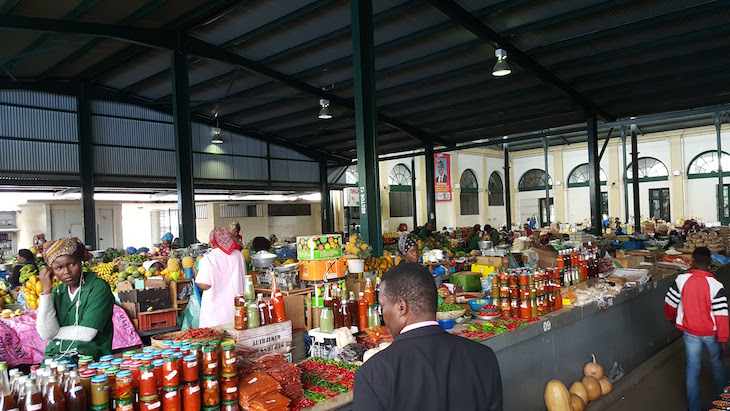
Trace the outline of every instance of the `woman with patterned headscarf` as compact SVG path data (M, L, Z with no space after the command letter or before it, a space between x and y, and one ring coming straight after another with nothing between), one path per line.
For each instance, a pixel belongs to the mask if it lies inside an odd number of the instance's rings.
M403 256L403 260L401 260L401 263L414 263L418 262L419 258L418 244L417 244L416 240L410 237L404 235L399 238L398 245L398 249L399 253Z
M229 231L222 227L218 227L211 230L209 243L212 249L200 260L196 282L197 286L204 291L201 301L199 327L210 327L232 323L234 319L233 306L232 302L236 294L244 294L244 278L246 274L246 267L243 254L239 251L235 240Z
M51 340L45 350L46 357L53 358L65 357L73 359L78 356L87 355L97 359L102 355L111 353L113 336L112 317L114 298L107 282L98 278L91 272L83 273L83 263L91 257L82 242L78 238L73 237L45 243L42 254L47 265L39 275L43 290L39 298L36 329L43 340ZM55 275L62 283L53 289L53 275Z

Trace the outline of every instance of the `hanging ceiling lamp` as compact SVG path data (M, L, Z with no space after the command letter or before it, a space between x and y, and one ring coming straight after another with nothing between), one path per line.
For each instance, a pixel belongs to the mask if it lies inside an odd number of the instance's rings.
M216 144L221 144L224 142L221 136L221 129L218 127L214 127L212 131L213 131L211 143Z
M497 61L493 69L493 76L501 77L507 75L511 73L511 69L509 65L506 60L507 56L507 52L500 48L499 48L495 50L495 56L497 57Z
M330 103L328 99L320 99L320 104L321 108L319 112L318 118L321 119L331 119L332 117L329 108Z

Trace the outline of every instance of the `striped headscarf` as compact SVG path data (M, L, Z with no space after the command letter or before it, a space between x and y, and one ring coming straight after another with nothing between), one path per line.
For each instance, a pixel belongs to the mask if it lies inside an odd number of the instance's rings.
M43 245L43 250L42 254L48 266L51 266L53 262L59 257L66 255L74 257L80 261L87 261L91 256L86 249L83 243L76 237L65 237L55 241L47 242Z
M405 256L409 249L415 245L417 245L417 244L416 240L405 235L399 238L398 243L398 250L401 255Z
M222 227L216 227L210 232L209 239L210 244L216 246L223 251L228 255L235 249L237 245L233 237L229 231Z

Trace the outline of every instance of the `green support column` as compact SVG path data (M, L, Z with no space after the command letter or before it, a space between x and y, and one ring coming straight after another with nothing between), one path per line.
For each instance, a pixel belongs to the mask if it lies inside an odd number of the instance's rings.
M178 44L172 52L173 115L174 121L177 195L178 199L178 216L180 247L186 247L196 242L195 206L194 197L193 151L191 125L191 118L189 96L189 85L187 59L187 54L182 43L182 36L178 36Z
M93 140L91 118L91 102L88 95L87 87L83 84L81 84L78 97L78 118L77 122L78 126L79 148L79 168L81 179L82 220L84 233L84 243L98 249L95 215L94 186L94 159Z
M382 255L383 246L382 238L377 137L376 80L374 66L374 54L372 8L372 0L351 0L351 9L353 53L355 120L356 130L357 163L359 179L360 203L360 220L363 239L373 247L373 255L378 256Z
M428 144L425 148L425 168L426 190L427 221L432 221L436 225L436 214L435 209L436 205L435 196L435 162L433 146L432 144ZM434 225L434 229L438 230L438 226ZM427 222L423 222L424 226Z
M504 159L504 187L506 218L507 231L511 231L512 226L511 194L510 175L509 153L508 143L503 143Z
M725 171L722 167L722 159L721 126L721 114L717 112L714 116L716 130L718 165L718 207L719 211L718 216L718 220L723 224L725 224L725 209L723 173Z
M411 157L411 182L412 204L412 209L413 225L411 231L415 230L418 225L417 201L416 174L415 157Z
M623 175L624 199L625 223L628 224L629 220L629 211L628 188L628 174L626 170L628 165L627 160L626 137L626 131L624 126L621 126L621 136L623 151L623 164L624 170Z
M334 232L333 212L331 202L330 189L328 179L328 174L327 159L320 159L319 163L320 167L320 180L321 202L321 210L322 234L328 234Z
M598 149L598 140L597 119L595 114L588 116L587 123L588 157L589 173L589 191L591 218L591 226L593 234L598 235L602 234L601 196L600 175L600 165Z
M638 147L637 126L633 124L631 125L632 169L632 182L634 217L634 226L635 233L641 233L640 197L639 192L638 157L639 156Z
M544 160L545 180L545 206L546 218L544 223L546 227L550 227L550 197L549 193L550 189L550 180L548 170L548 141L547 137L543 137Z

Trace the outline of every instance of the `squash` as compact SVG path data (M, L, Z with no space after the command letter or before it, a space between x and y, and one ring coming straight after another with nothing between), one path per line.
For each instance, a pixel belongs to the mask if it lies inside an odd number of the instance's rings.
M570 394L564 384L558 380L551 380L546 384L544 395L545 404L548 411L572 411L571 406Z
M569 391L571 394L575 394L581 398L586 405L587 405L589 401L590 401L588 392L585 387L581 382L580 382L575 381L571 386Z
M575 394L571 394L571 403L572 411L583 411L585 407L585 404L581 397Z
M608 378L605 376L598 380L601 388L601 395L606 395L612 392L612 384Z
M604 375L604 370L601 365L596 363L595 355L592 354L593 361L588 363L584 367L584 375L593 377L600 380Z
M601 387L597 379L591 376L587 376L582 379L583 385L587 391L588 395L590 401L595 401L601 397Z

